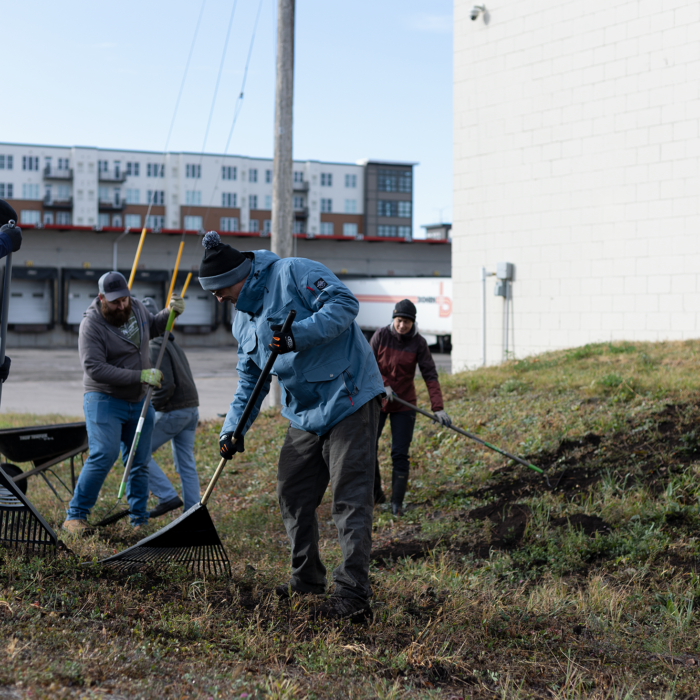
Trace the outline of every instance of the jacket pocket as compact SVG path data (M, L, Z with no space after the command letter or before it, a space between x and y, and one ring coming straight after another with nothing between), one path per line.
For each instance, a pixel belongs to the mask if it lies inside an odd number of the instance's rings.
M307 382L319 382L330 381L341 376L341 374L350 366L350 361L345 358L341 358L315 366L303 371L303 375Z

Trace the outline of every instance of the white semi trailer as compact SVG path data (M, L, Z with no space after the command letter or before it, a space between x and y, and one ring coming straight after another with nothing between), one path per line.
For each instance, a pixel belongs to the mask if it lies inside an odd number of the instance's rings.
M424 278L406 277L385 277L383 278L367 278L343 280L360 302L360 309L356 320L369 339L377 328L388 325L391 321L395 303L407 298L417 306L417 322L420 332L430 345L436 345L440 352L449 352L451 348L452 318L452 279L445 277Z

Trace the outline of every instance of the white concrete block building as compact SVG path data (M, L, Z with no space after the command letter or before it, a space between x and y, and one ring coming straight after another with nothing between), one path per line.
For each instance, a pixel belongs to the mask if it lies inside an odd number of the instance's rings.
M493 272L500 261L516 265L508 346L519 357L551 349L609 340L655 340L697 337L700 330L700 4L692 0L610 0L606 3L547 0L500 0L471 20L472 3L454 2L454 170L453 273L454 302L453 367L468 367L482 364L481 265ZM493 295L494 277L486 282L486 362L499 362L503 356L503 299Z

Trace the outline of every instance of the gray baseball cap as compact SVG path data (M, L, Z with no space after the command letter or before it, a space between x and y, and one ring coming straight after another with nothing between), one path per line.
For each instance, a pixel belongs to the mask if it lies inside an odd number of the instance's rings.
M104 296L107 301L112 302L119 298L130 297L130 291L125 277L120 273L116 271L110 271L101 276L98 282L99 293Z

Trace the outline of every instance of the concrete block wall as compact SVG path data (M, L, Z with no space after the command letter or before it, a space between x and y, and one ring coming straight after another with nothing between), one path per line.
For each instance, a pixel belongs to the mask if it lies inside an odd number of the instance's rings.
M453 367L471 367L481 363L481 265L492 271L500 260L517 264L514 286L515 356L598 341L684 339L700 334L700 133L700 4L693 0L584 2L552 0L501 0L488 8L488 23L469 20L472 3L454 2L454 205L452 270L454 295ZM487 362L499 362L502 356L502 299L493 296L493 281L487 281Z

